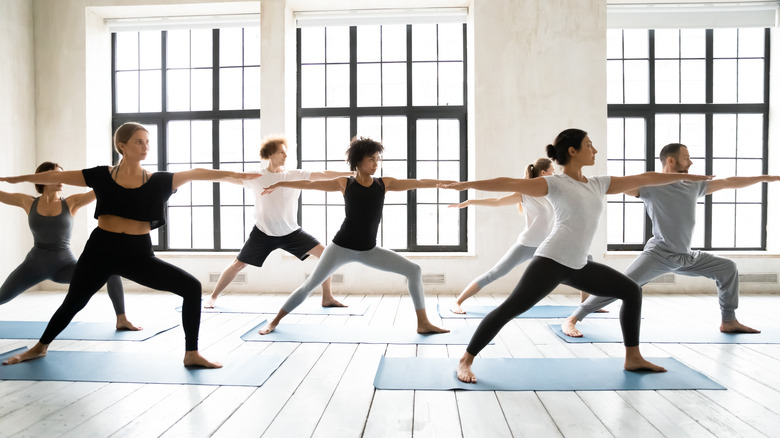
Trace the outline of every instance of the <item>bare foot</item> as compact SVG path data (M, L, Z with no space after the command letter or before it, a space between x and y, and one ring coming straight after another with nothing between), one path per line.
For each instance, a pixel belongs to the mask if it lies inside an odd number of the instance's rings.
M332 297L328 299L327 299L323 297L322 303L322 307L347 307L349 306L343 304Z
M456 302L451 305L450 310L452 313L459 314L466 314L466 312L462 307L461 305Z
M457 376L459 380L465 383L477 383L477 378L471 370L471 366L473 362L473 356L469 356L467 352L459 361L457 368Z
M185 367L191 367L214 368L222 368L223 365L219 362L215 361L210 361L203 357L196 349L192 351L186 351L185 356L183 362Z
M750 327L744 325L740 323L736 320L730 321L725 321L721 323L720 327L720 331L726 333L760 333L760 330L754 329Z
M265 335L270 333L274 331L274 330L278 324L277 322L272 321L272 322L268 324L265 328L257 332L261 335Z
M48 346L39 343L35 343L37 344L23 353L12 357L2 362L3 365L10 365L43 357L47 355Z
M577 319L574 317L568 317L561 325L561 329L564 334L571 337L583 337L583 334L578 330L576 328Z
M203 300L203 308L209 309L213 309L215 306L216 299L213 295L209 295L206 299Z
M120 315L117 315L116 329L120 331L139 331L143 329L142 327L133 325L127 318L124 313Z
M447 333L451 330L438 327L429 322L425 323L418 323L417 334L432 334Z
M624 364L624 369L628 371L638 371L661 372L666 372L667 370L660 366L654 364L648 361L643 358L633 358L629 359L628 356Z

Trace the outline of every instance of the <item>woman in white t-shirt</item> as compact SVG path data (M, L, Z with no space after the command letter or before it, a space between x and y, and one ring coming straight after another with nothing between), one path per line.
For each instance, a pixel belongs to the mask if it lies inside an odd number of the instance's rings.
M520 193L515 193L499 198L475 199L449 206L463 208L470 206L503 206L517 204L519 211L525 216L525 227L518 237L516 242L492 268L475 279L464 289L450 309L453 313L460 314L467 313L462 307L463 302L491 283L507 274L513 269L528 260L532 258L537 248L551 231L553 223L553 208L544 197L538 197L524 196ZM526 167L525 178L529 179L555 174L550 158L540 158Z
M647 172L642 174L622 177L599 176L586 178L582 173L582 167L594 165L597 151L584 130L568 129L559 134L552 145L547 145L547 155L562 166L563 174L530 179L499 178L440 185L444 188L512 192L536 197L545 196L553 207L555 219L552 231L539 247L519 282L507 299L481 321L458 365L457 374L461 381L474 384L477 379L471 369L475 356L490 342L506 323L532 307L560 284L565 284L592 294L617 298L623 301L620 313L620 321L626 349L625 370L633 371L665 372L664 368L645 360L638 349L641 314L641 287L614 268L586 259L603 207L605 194L619 193L644 186L662 185L682 180L706 180L707 176Z

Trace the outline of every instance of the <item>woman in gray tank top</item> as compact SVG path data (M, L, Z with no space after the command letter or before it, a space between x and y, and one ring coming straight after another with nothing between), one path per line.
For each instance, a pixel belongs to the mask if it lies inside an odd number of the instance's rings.
M24 209L28 216L28 223L34 239L34 245L24 260L7 278L0 288L0 305L7 303L25 291L45 280L66 284L70 283L77 261L70 249L70 238L73 226L73 215L82 207L94 201L96 197L92 191L86 193L73 195L66 198L61 197L62 185L35 185L36 190L42 196L36 197L21 193L11 193L0 191L0 202ZM116 315L116 328L120 330L142 330L127 319L124 307L124 297L121 279L117 276L111 276L107 283L108 294L113 304ZM45 162L36 168L36 173L53 170L63 170L57 163Z

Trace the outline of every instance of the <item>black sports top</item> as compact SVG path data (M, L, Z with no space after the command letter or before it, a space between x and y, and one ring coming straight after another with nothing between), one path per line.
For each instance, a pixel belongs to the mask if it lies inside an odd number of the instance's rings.
M333 239L333 243L349 249L364 251L376 247L376 238L384 204L385 192L385 186L382 178L374 178L371 186L366 187L356 182L355 177L349 177L344 193L346 216L340 229Z
M135 188L126 188L121 186L113 180L107 166L99 166L93 168L81 170L87 185L93 189L96 195L96 205L95 218L104 215L113 215L139 221L149 222L152 230L165 224L165 204L170 196L174 193L172 185L173 172L155 172L142 186Z
M70 238L74 222L65 199L61 199L62 212L56 216L43 216L38 213L37 208L39 203L40 197L36 197L32 204L28 216L28 225L33 235L34 243L34 247L49 250L65 250L70 248Z

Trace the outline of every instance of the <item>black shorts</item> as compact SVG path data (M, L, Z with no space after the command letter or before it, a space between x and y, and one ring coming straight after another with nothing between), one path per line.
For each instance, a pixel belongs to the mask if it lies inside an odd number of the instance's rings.
M268 256L271 252L277 249L282 249L304 261L309 256L308 252L321 243L316 238L299 228L299 229L285 236L269 236L262 232L255 226L252 230L249 237L245 243L237 257L240 262L250 264L254 266L261 267Z

